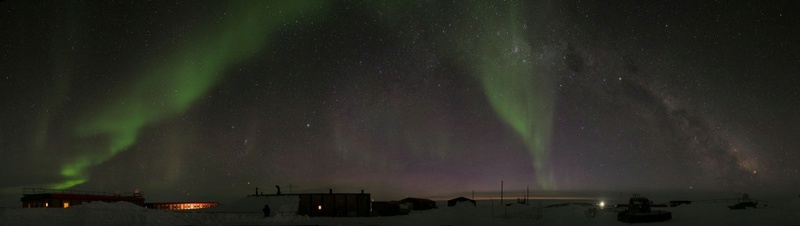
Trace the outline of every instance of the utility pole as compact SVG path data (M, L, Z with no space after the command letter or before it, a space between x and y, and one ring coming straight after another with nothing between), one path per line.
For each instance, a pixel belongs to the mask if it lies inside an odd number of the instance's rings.
M528 204L529 196L529 185L527 185L526 190L525 202L523 202L527 205Z
M503 180L501 180L501 205L504 210L504 215L503 217L505 218L507 214L506 215L507 210L506 212L506 207L504 203L503 196L503 190L504 192L503 185Z
M501 205L504 205L503 196L503 185L504 187L503 183L503 180L501 180Z

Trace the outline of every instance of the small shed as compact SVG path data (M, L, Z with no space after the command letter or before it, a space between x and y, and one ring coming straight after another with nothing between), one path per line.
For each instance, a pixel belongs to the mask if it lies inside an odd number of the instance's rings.
M451 207L463 202L469 202L474 206L476 206L476 202L474 200L464 197L460 197L452 199L451 199L447 201L447 205Z
M418 198L407 198L400 200L400 203L405 204L412 210L428 210L437 208L436 206L436 202L432 200L428 199Z

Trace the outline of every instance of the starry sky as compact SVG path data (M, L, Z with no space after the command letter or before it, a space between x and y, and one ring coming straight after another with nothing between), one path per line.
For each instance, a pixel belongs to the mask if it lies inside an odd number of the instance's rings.
M24 186L95 191L130 191L138 187L151 202L240 197L260 186L265 193L274 193L276 184L294 192L371 192L376 199L442 196L497 191L502 179L507 189L542 191L621 191L636 190L768 192L792 191L800 187L800 76L800 9L796 1L744 2L623 1L619 2L539 1L66 1L0 1L0 182L0 193L18 198Z

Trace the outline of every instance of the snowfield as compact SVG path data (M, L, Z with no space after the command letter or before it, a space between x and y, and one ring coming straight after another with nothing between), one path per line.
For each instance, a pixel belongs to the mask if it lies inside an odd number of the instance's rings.
M593 218L590 210L591 206L573 204L547 208L544 207L557 201L534 201L532 205L512 204L503 208L498 201L478 201L476 207L466 202L453 207L447 207L444 202L440 202L437 209L425 211L413 211L410 215L385 217L338 218L297 216L284 213L294 205L292 199L271 199L244 198L238 201L199 211L174 211L147 209L125 202L111 203L95 202L63 209L52 208L46 209L0 208L0 225L629 225L616 220L615 208L598 209ZM671 221L646 224L651 225L799 225L800 218L796 217L800 210L800 199L794 198L789 200L769 202L766 207L762 201L757 209L731 210L727 208L731 203L717 202L700 202L676 207L658 208L674 213ZM260 210L264 204L267 200L273 207L272 217L265 218Z

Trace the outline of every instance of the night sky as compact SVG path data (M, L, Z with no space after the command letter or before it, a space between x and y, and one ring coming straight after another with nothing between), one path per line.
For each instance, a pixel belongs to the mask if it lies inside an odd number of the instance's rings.
M266 193L274 193L276 184L294 192L370 192L378 201L409 196L429 197L498 191L502 179L509 190L556 191L628 191L632 190L709 191L765 193L797 190L800 186L800 5L795 1L744 2L606 1L249 1L87 1L32 1L10 0L0 2L0 193L18 198L24 187L126 192L138 187L149 201L172 201L245 196L258 187Z

